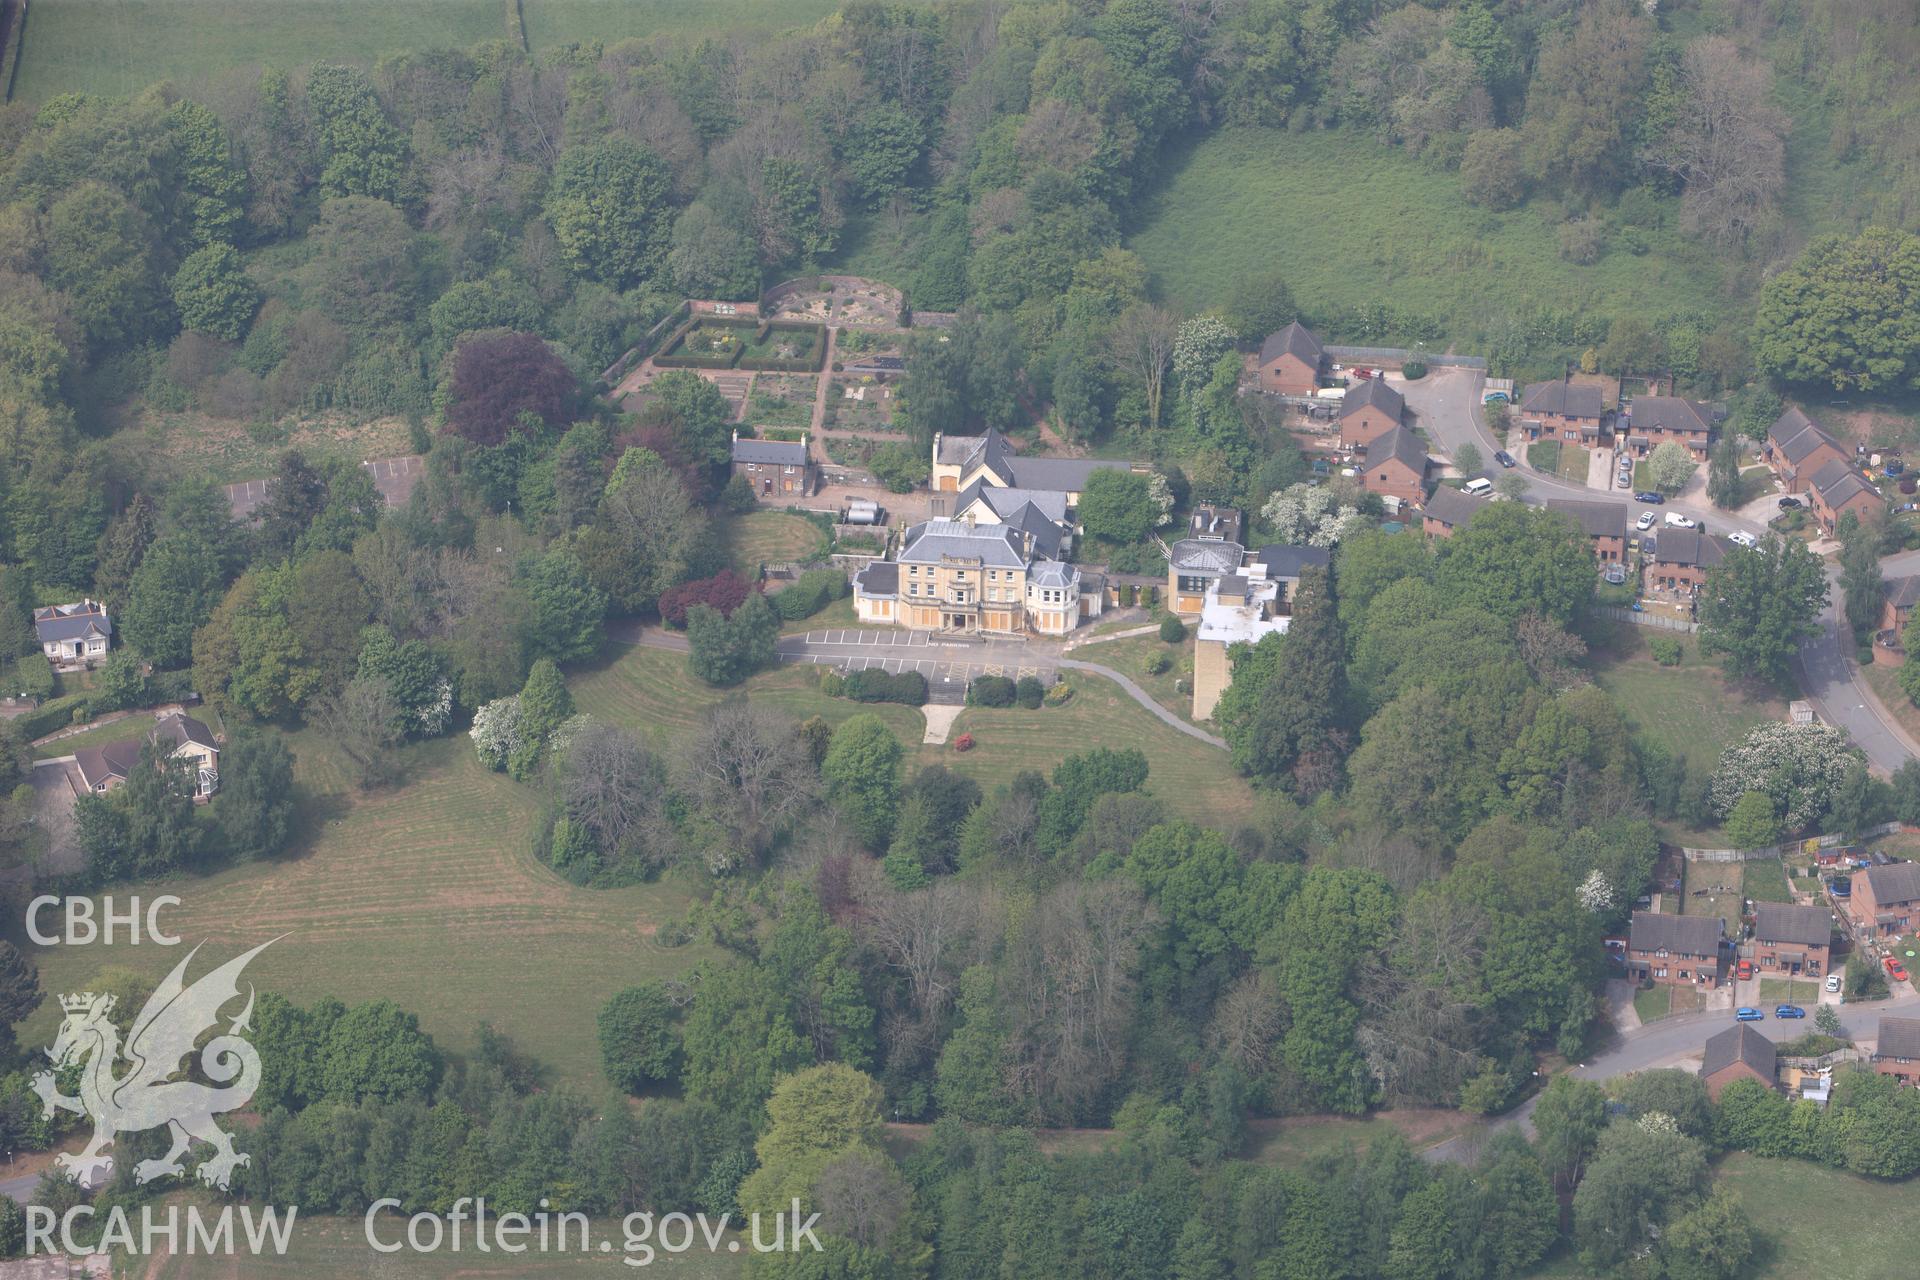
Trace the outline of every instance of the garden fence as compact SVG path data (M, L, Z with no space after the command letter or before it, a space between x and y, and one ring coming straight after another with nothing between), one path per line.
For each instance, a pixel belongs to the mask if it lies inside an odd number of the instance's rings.
M1698 624L1650 612L1640 612L1616 606L1596 606L1600 616L1635 625L1690 633L1698 631Z
M1817 836L1750 850L1682 848L1682 855L1687 861L1722 863L1767 860L1781 857L1790 852L1812 852L1819 849L1829 849L1901 831L1904 827L1898 822L1889 822L1863 831L1854 836L1837 833Z
M1385 363L1401 363L1414 358L1422 359L1430 366L1459 367L1484 370L1488 368L1487 360L1482 357L1420 353L1410 349L1326 345L1323 350L1337 360Z

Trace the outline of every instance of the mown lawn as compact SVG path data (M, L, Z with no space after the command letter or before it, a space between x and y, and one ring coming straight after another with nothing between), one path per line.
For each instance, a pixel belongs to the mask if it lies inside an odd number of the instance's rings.
M777 511L754 511L733 518L726 524L724 534L729 555L736 571L747 576L757 576L760 565L812 560L825 549L826 537L819 527L805 518Z
M1739 1194L1763 1244L1760 1258L1744 1274L1754 1280L1778 1280L1815 1275L1844 1276L1851 1280L1904 1280L1914 1272L1909 1246L1920 1226L1920 1197L1912 1183L1886 1182L1858 1176L1807 1161L1763 1158L1738 1152L1722 1159L1717 1170L1719 1180Z
M1253 812L1253 791L1231 766L1225 751L1188 736L1153 717L1109 679L1073 672L1068 678L1077 691L1069 704L1037 710L966 708L954 727L952 737L973 733L977 746L964 754L947 746L922 748L923 761L937 761L977 779L985 789L1008 781L1020 770L1033 769L1048 773L1066 756L1099 747L1137 748L1147 756L1150 772L1147 786L1175 815L1228 831ZM1098 661L1100 646L1088 651L1089 661Z
M1222 302L1234 281L1250 271L1278 271L1309 312L1385 303L1443 319L1451 342L1478 341L1501 314L1538 308L1609 315L1712 308L1727 297L1708 254L1671 229L1642 232L1648 251L1639 257L1616 247L1591 266L1567 262L1558 253L1559 206L1546 199L1507 213L1493 213L1465 203L1458 178L1360 132L1227 128L1168 156L1166 181L1144 202L1144 221L1129 243L1150 267L1155 288L1163 297L1193 311Z
M1067 705L1034 710L966 708L945 745L923 746L924 718L917 709L893 704L862 704L821 694L816 683L821 669L794 664L755 676L737 690L708 689L687 673L685 656L671 651L633 647L604 667L569 680L577 708L645 732L662 750L684 740L708 709L729 697L742 696L800 719L818 714L834 725L864 711L879 715L903 743L905 772L935 762L977 779L985 790L1008 781L1023 768L1048 773L1065 757L1100 746L1139 748L1149 760L1148 788L1181 817L1229 829L1252 812L1254 793L1228 762L1226 752L1177 731L1152 716L1106 678L1077 673L1070 677L1077 693ZM952 739L971 731L977 745L967 753L954 750Z
M1745 897L1757 901L1792 903L1794 899L1782 864L1777 858L1743 863L1743 892Z
M1636 731L1710 771L1724 749L1760 723L1785 716L1785 701L1773 688L1729 680L1715 663L1700 657L1698 634L1662 632L1623 624L1608 629L1594 648L1592 665L1595 681L1613 697ZM1684 652L1681 664L1670 668L1657 665L1646 645L1651 635L1674 635L1681 639Z
M1194 652L1194 641L1190 627L1186 639L1176 645L1168 645L1155 634L1102 643L1074 651L1074 658L1110 667L1126 675L1168 709L1191 722L1193 703L1190 685ZM1148 674L1147 661L1161 654L1170 660L1170 667L1158 674ZM1186 692L1176 690L1176 683L1184 678L1190 683Z
M1657 984L1650 988L1636 990L1633 1000L1634 1009L1643 1024L1649 1023L1668 1016L1672 1012L1671 1005L1672 987Z
M207 944L191 971L195 975L252 945L280 938L248 968L250 981L303 1004L331 995L349 1003L385 997L418 1014L423 1028L452 1050L471 1050L478 1023L487 1020L553 1071L556 1081L595 1091L603 1086L594 1019L608 995L639 980L679 975L706 954L701 947L667 948L654 941L658 925L685 912L693 888L677 879L614 890L575 888L535 861L529 850L540 805L537 792L481 767L464 735L408 748L403 785L366 795L348 791L333 753L303 733L294 738L297 779L308 796L301 825L308 844L277 861L227 870L211 876L114 887L116 899L171 893L183 900L163 920L187 945ZM187 949L121 944L111 947L57 947L31 951L46 991L84 990L104 965L124 966L158 977L179 961ZM23 1045L49 1044L60 1015L58 1002L49 999L19 1030Z

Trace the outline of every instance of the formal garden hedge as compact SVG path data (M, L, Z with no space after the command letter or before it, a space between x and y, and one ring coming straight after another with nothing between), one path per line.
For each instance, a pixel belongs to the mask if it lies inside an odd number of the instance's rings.
M730 369L775 372L818 372L824 363L827 343L825 327L813 323L764 321L722 317L701 313L690 317L664 345L664 353L653 359L657 368ZM803 356L787 357L762 354L779 335L804 334L809 341ZM718 330L736 331L727 335L729 345L721 351L689 351L689 344L700 341L702 334Z
M926 704L928 695L926 679L917 672L890 673L879 669L866 669L841 677L840 694L855 701L868 703L889 702L918 707Z

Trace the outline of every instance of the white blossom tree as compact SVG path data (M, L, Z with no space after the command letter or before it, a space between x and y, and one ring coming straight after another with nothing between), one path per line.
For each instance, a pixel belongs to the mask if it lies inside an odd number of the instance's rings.
M1170 521L1175 503L1174 497L1170 483L1164 474L1156 471L1148 475L1148 498L1158 509L1158 517L1155 522L1154 528L1164 527Z
M1180 325L1173 346L1172 367L1181 389L1192 395L1208 383L1221 356L1233 348L1235 341L1234 333L1219 316L1203 314L1191 318Z
M1355 506L1341 504L1330 487L1301 483L1274 493L1260 512L1261 519L1273 529L1278 542L1328 548L1337 544L1344 536L1366 525L1367 520Z
M526 716L517 693L482 705L476 712L469 734L483 763L493 770L504 770L512 758L526 745L527 733Z
M1614 890L1606 875L1599 868L1592 869L1577 890L1577 896L1583 907L1590 912L1599 913L1610 909L1614 901Z
M1746 792L1755 791L1772 796L1781 808L1783 830L1803 830L1821 817L1851 766L1862 757L1843 731L1818 723L1769 722L1761 725L1723 753L1712 782L1711 799L1715 813L1724 817Z
M1695 473L1698 464L1691 453L1678 443L1668 440L1655 447L1647 461L1650 476L1655 487L1663 492L1674 493L1683 488Z

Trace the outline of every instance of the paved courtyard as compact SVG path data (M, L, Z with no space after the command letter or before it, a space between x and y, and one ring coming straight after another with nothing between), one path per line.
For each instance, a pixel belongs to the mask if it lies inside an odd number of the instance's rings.
M1019 643L969 642L919 632L824 629L782 638L777 647L780 660L833 666L845 671L880 669L892 673L918 671L934 686L950 683L963 690L967 681L979 676L1034 677L1051 683L1058 659L1050 650L1032 649Z

